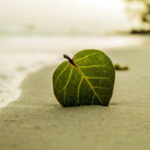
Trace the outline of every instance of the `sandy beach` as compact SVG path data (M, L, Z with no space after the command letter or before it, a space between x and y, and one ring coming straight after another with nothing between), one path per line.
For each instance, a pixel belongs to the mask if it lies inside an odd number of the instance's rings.
M150 79L150 51L141 49L141 50L108 51L107 54L112 58L113 62L129 66L129 71L117 72L116 75L115 90L109 107L97 106L88 106L65 108L61 107L57 102L53 94L51 78L55 67L48 66L43 68L36 72L30 74L22 83L20 87L22 91L20 98L6 107L0 110L0 149L3 150L58 150L129 150L150 150L150 143L149 145L150 138Z

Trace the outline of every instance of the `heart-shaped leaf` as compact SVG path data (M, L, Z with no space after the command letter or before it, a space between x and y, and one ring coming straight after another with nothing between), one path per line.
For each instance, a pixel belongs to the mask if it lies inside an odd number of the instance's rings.
M112 62L108 56L101 51L100 50L90 49L86 49L88 50L83 50L77 53L73 58L73 59L70 58L66 55L63 56L69 60L70 61L65 61L59 65L54 73L53 78L53 83L54 93L56 97L60 104L64 106L68 106L89 105L96 105L98 104L106 106L108 105L112 95L114 86L115 76L115 71Z

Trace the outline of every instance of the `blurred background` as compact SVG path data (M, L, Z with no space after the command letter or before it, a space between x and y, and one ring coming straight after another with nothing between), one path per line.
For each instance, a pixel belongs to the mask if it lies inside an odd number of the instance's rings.
M60 0L62 1L54 0L12 0L14 1L6 0L1 0L0 8L1 12L0 16L1 18L1 34L40 34L45 35L43 34L50 35L100 35L101 33L110 32L116 30L120 30L127 29L129 26L124 10L125 2L120 0L111 0L111 2L108 0L78 0Z
M111 33L117 31L123 32L124 31L128 31L134 28L140 31L140 30L149 31L150 29L150 0L110 0L112 1L106 0L81 0L83 1L77 0L63 0L59 1L55 0L12 0L14 1L6 0L0 0L0 34L3 35L34 35L74 35L72 36L79 35L100 35L104 33Z
M73 54L82 49L93 48L105 51L122 50L136 50L149 49L149 44L150 40L149 36L150 30L150 0L76 0L5 0L0 0L0 108L5 106L14 99L16 99L20 94L18 87L20 83L28 73L46 65L55 65L63 60L62 56L65 52L73 57Z

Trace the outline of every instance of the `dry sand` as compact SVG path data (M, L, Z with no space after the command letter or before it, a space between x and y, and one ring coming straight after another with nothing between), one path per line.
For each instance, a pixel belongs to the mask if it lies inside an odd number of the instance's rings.
M22 84L21 88L23 93L19 99L0 111L0 150L101 150L150 150L150 51L146 50L137 51L118 51L106 52L112 58L114 62L118 62L123 65L128 65L130 69L129 71L121 72L117 72L116 79L115 90L109 107L97 106L89 106L66 108L61 107L57 102L53 94L52 87L51 78L53 71L53 67L46 67L36 72L29 75Z

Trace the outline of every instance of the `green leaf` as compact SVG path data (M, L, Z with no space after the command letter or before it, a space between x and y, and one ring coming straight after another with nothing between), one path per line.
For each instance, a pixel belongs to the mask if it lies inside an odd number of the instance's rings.
M114 86L115 76L115 71L112 62L108 56L101 51L99 50L91 49L87 49L79 52L73 57L73 59L70 58L66 55L63 56L69 60L70 61L65 61L58 66L54 73L53 78L53 85L54 93L56 97L60 104L67 107L68 106L89 105L102 105L107 106L112 96Z

